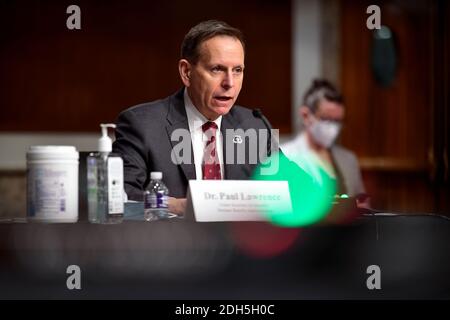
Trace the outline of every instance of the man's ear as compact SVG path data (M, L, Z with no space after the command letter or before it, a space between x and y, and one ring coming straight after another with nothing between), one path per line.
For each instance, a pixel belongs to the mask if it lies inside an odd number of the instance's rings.
M185 59L180 59L179 62L178 67L180 76L183 83L187 88L188 86L189 88L191 80L190 82L191 64Z

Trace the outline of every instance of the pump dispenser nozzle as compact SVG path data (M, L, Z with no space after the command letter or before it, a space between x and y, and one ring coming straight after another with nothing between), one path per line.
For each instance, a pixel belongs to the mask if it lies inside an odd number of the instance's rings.
M100 139L98 141L98 151L101 152L111 152L112 150L112 141L110 137L109 139L108 132L108 128L116 128L116 124L100 124L102 135Z

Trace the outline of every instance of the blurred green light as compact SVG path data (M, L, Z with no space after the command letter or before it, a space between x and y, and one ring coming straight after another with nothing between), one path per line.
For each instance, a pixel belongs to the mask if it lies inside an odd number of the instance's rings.
M273 224L286 227L295 227L311 225L318 222L324 218L331 209L333 198L336 188L336 184L335 179L331 178L319 165L309 162L309 166L314 165L314 176L308 173L281 153L277 153L272 156L270 161L278 161L279 166L277 172L272 174L264 174L264 169L267 165L261 165L253 176L253 180L274 181L288 181L292 207L292 212L281 212L275 207L270 208L265 214ZM269 214L267 212L276 212Z

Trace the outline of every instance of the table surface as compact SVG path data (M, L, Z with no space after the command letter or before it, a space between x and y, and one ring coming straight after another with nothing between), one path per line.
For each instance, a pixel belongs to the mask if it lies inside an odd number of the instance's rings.
M179 220L150 222L126 221L116 225L98 225L82 222L71 224L4 223L0 225L0 298L139 298L162 299L280 299L423 298L450 298L450 223L448 218L430 215L403 216L380 214L360 218L346 226L326 225L302 228L282 228L255 222L223 223L201 223ZM68 290L66 284L70 264L80 266L82 290ZM369 275L366 269L372 265L380 266L381 290L368 290L366 283Z

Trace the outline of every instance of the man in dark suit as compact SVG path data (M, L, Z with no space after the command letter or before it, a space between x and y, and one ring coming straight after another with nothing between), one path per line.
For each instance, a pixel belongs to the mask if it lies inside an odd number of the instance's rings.
M248 179L262 159L259 155L262 148L267 152L269 135L256 135L256 140L252 140L253 135L245 133L252 130L256 133L267 129L268 125L259 116L248 109L235 105L243 83L244 65L244 41L240 31L223 22L211 20L203 22L192 28L184 38L178 68L184 87L175 94L164 99L135 106L124 111L118 116L115 142L112 151L121 154L124 160L125 178L125 190L129 198L135 200L142 200L142 192L148 183L150 171L161 171L171 197L169 201L169 211L182 214L185 207L185 198L189 179ZM256 162L254 154L258 154Z

